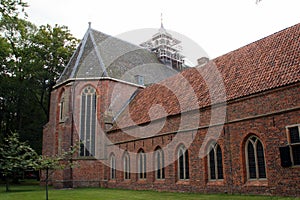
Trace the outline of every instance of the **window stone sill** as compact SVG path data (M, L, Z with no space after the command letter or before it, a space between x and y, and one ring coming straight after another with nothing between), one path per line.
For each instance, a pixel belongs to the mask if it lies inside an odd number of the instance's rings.
M267 179L261 179L259 180L248 180L245 184L245 186L268 186L268 182Z

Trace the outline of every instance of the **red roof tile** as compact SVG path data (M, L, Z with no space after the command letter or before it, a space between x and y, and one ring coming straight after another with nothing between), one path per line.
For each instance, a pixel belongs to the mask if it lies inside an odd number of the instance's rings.
M246 96L267 90L298 82L300 81L300 24L296 25L276 33L212 60L210 63L203 67L192 68L184 71L181 73L149 87L140 92L129 105L130 112L121 114L118 120L118 127L124 127L147 122L151 119L158 119L167 115L172 115L197 108L202 108L223 100L222 96L223 90L222 84L217 84L213 69L217 69L224 82L227 101ZM148 113L150 108L156 104L161 105L165 111L158 111L152 112L151 118ZM129 120L129 113L131 118L133 121ZM208 89L208 85L213 86Z

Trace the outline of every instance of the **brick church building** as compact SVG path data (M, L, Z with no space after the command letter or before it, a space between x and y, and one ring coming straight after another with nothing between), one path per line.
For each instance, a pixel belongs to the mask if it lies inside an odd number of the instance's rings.
M179 62L167 59L183 58L176 53L168 58L169 54L156 48L155 52L143 47L137 46L95 30L90 27L78 47L51 93L50 120L45 126L43 137L43 155L59 154L80 141L80 149L73 159L78 164L73 168L56 171L52 176L52 184L56 187L101 187L146 190L200 192L201 193L235 193L300 196L300 23L209 61L200 59L198 66L186 69ZM166 38L171 40L172 36L166 32L162 26L155 36L157 44L168 45ZM170 63L176 63L180 70L164 63L157 53Z

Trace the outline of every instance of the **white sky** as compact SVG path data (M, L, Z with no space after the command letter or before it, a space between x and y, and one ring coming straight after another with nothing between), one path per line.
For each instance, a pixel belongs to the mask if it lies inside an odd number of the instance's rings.
M300 22L300 0L263 0L256 5L255 0L187 0L183 1L169 0L65 0L27 0L30 7L26 10L29 15L29 20L37 25L52 24L67 25L72 33L77 38L82 39L88 27L88 22L92 21L92 28L113 36L136 29L153 28L158 29L160 26L160 16L163 12L163 19L164 27L182 34L194 41L203 48L210 58L214 58L219 56L274 33Z

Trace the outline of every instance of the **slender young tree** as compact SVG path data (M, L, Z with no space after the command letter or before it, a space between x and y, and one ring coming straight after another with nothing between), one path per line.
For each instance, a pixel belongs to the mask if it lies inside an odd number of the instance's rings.
M69 168L73 168L76 167L76 162L73 161L73 155L78 152L79 146L80 145L74 145L76 146L71 146L69 150L64 152L60 154L49 156L39 156L35 163L35 169L45 173L42 181L46 182L45 183L46 195L46 200L48 200L49 196L48 187L51 176L55 171Z
M38 156L34 150L29 146L25 143L19 141L19 137L17 133L11 133L5 138L3 143L1 144L0 145L0 170L3 176L5 177L6 181L6 190L8 193L9 189L9 180L15 176L16 176L18 172L21 172L27 169L33 169L36 165L36 161L38 157Z

